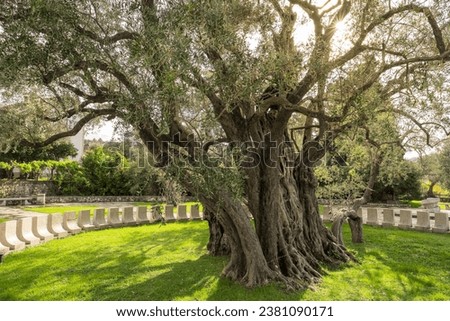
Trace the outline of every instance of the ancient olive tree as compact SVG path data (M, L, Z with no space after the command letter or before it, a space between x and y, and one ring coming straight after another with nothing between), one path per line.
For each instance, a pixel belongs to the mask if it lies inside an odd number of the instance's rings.
M71 117L78 120L71 130L39 141L17 140L19 144L37 146L74 133L96 117L118 117L135 128L155 158L155 163L201 200L219 227L214 232L226 235L231 257L222 275L250 286L263 284L275 279L293 287L306 286L320 277L321 264L339 264L353 258L321 222L315 193L316 181L313 168L335 136L355 126L363 128L367 120L383 113L395 115L406 132L411 124L425 133L438 130L442 124L433 109L444 108L437 98L431 109L426 106L427 92L434 86L445 87L446 82L426 82L433 75L444 75L450 56L448 44L448 12L440 2L429 8L413 1L364 1L248 0L170 1L156 0L126 1L103 0L95 1L17 0L0 3L0 81L4 87L14 86L16 93L24 93L27 87L39 88L44 97L54 97L60 104L50 106L42 118L50 122ZM367 91L375 91L377 99L394 101L389 106L361 99ZM415 103L405 104L414 95Z

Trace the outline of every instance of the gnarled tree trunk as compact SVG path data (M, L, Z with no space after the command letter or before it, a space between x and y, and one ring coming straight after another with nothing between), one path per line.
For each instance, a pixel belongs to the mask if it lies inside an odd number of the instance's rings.
M213 256L224 256L230 254L230 246L228 240L228 238L224 232L224 228L220 223L214 211L210 210L205 206L203 211L205 220L208 222L209 230L209 240L207 246L208 252Z

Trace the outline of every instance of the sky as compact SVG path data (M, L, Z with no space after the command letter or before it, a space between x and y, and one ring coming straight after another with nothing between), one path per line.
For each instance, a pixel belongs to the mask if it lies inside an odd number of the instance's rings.
M102 121L102 122L90 129L86 131L85 138L90 140L93 139L97 139L101 138L104 141L109 141L113 138L114 134L114 121Z

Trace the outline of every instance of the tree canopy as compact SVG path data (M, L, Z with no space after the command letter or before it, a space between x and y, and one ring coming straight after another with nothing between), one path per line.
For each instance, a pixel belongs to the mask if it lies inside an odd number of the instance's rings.
M360 129L368 141L373 139L374 129L367 124L378 121L382 130L383 118L396 119L397 128L391 140L400 145L433 144L450 129L447 78L450 58L449 37L450 10L446 1L429 1L429 7L421 1L275 0L181 1L145 0L128 2L109 0L95 1L17 0L0 3L0 84L18 99L31 88L38 91L43 98L54 101L38 113L50 122L68 118L74 119L73 129L44 138L11 137L11 141L24 146L43 146L59 138L74 134L90 121L99 117L117 117L135 128L154 156L156 165L166 167L167 174L178 178L185 189L198 196L210 214L209 221L218 223L230 246L230 261L223 271L224 275L252 287L276 279L292 287L306 286L320 278L321 263L340 264L354 258L321 223L315 193L317 182L312 168L335 138L354 128ZM226 146L220 158L214 156L221 146ZM255 219L255 229L248 219L250 215Z

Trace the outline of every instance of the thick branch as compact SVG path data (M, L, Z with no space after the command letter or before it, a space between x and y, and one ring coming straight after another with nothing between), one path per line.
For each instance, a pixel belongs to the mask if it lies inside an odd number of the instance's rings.
M100 109L85 116L78 121L71 129L64 132L59 133L52 136L43 141L37 142L32 142L25 139L20 141L19 145L32 147L35 148L40 148L48 145L60 139L76 135L88 122L100 116L109 115L115 115L116 111L115 109Z
M408 11L417 12L421 12L425 14L432 29L437 47L441 56L448 56L448 51L446 52L445 44L442 33L430 9L426 7L422 7L414 4L410 4L398 7L390 10L372 21L367 28L363 29L360 35L351 49L346 53L331 63L331 68L336 68L341 66L355 57L368 48L361 45L367 37L368 34L378 26L394 16Z
M137 39L139 35L136 33L128 31L121 31L111 36L102 37L97 34L94 32L86 29L81 26L77 25L75 28L79 33L103 45L106 45L115 43L122 40L133 40Z

